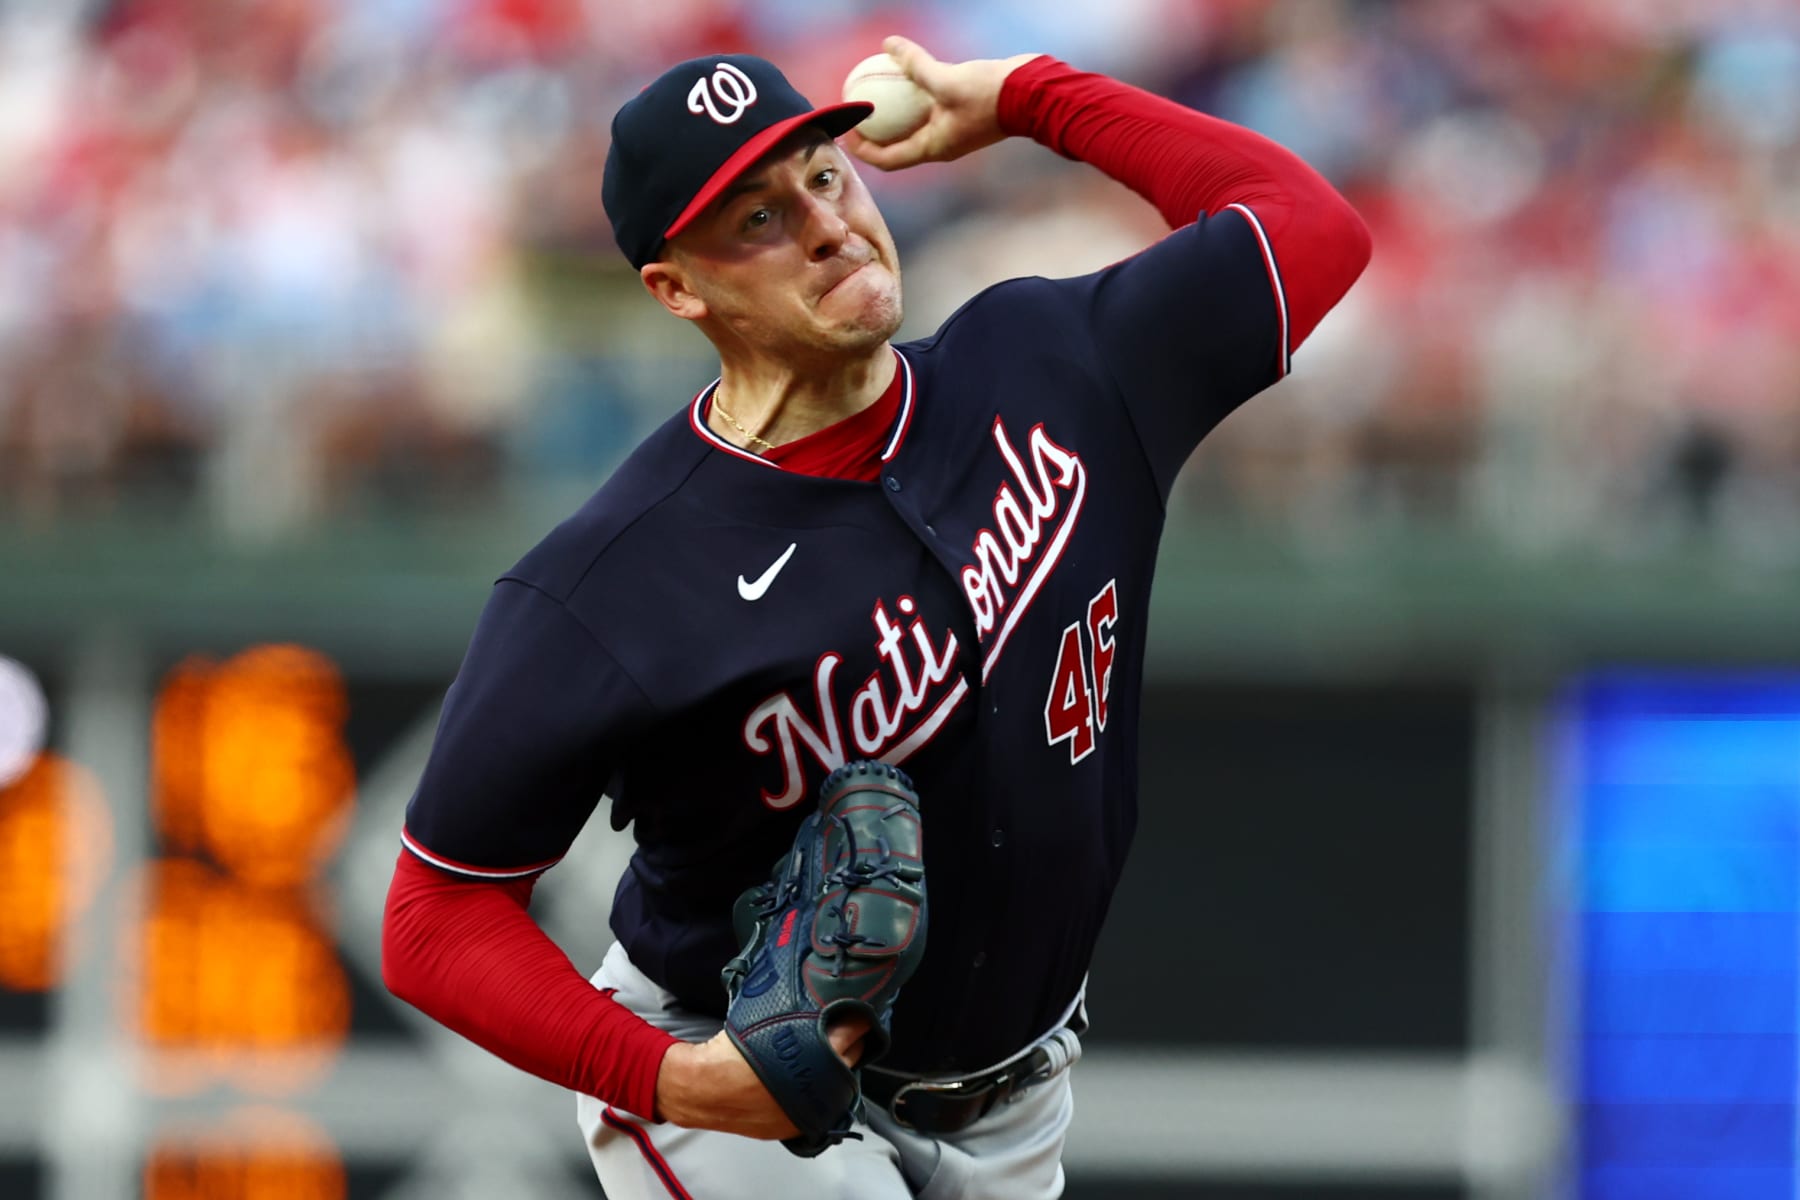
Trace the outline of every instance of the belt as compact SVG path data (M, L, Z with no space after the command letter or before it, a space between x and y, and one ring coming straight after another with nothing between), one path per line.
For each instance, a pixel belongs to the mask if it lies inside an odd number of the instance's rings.
M1079 1035L1088 1029L1085 1013L1079 996L1064 1022L1022 1052L993 1067L971 1075L938 1079L905 1075L868 1066L860 1072L863 1097L888 1111L901 1126L923 1134L946 1135L964 1130L1000 1105L1035 1085L1051 1079L1071 1065L1080 1055Z

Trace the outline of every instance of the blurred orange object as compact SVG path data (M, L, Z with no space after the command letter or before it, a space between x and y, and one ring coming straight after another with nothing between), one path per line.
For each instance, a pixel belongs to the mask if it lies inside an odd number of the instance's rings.
M146 1159L143 1178L144 1200L342 1200L347 1194L346 1176L338 1151L324 1131L298 1114L267 1108L238 1109L224 1122L186 1137L179 1134L163 1138Z
M295 645L255 646L217 665L195 657L172 670L159 697L154 720L154 817L169 851L203 854L248 884L271 887L293 886L311 879L340 844L354 798L354 767L342 733L349 705L339 669L325 656Z
M0 790L0 985L15 991L43 991L58 984L65 964L62 957L67 927L87 907L104 878L112 857L112 820L97 781L85 768L45 752L12 785Z
M167 1095L195 1091L225 1076L247 1091L281 1095L313 1084L328 1070L345 1042L350 1016L349 982L329 937L318 928L302 894L252 888L197 862L171 858L148 865L143 880L141 926L123 945L129 1025L136 1029L150 1055L144 1086Z

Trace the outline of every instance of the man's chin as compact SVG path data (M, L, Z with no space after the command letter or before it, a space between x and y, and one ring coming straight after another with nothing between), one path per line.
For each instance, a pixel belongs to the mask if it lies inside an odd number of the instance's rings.
M847 348L864 348L884 343L899 331L903 318L901 298L897 287L867 296L853 314L847 314L836 326L839 343Z
M870 349L888 342L898 331L902 322L900 310L896 304L892 309L870 319L844 328L843 341L847 348Z

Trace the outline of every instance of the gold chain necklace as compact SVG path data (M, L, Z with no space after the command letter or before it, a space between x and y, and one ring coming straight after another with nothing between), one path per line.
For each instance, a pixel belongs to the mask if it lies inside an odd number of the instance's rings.
M741 435L754 445L759 444L769 450L776 449L775 445L744 427L735 417L726 410L720 402L716 390L712 402L712 407Z

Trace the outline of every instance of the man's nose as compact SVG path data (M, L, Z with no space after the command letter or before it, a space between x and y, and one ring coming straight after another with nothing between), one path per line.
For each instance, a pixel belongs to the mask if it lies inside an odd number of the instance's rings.
M809 255L815 261L823 261L836 255L850 236L850 230L842 215L833 204L819 197L809 196L805 202L807 206L804 234Z

